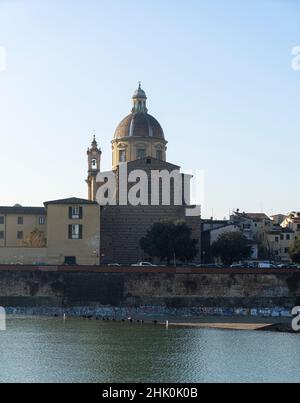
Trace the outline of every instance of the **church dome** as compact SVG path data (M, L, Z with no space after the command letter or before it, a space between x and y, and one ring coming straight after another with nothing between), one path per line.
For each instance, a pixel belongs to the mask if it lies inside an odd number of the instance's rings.
M157 120L152 116L147 113L132 113L121 121L117 128L115 132L115 139L119 139L125 137L151 137L160 139L164 139L164 133L162 128Z
M158 121L152 116L148 112L146 105L147 96L143 89L141 88L141 84L139 84L139 88L135 91L132 97L133 107L130 115L126 116L119 124L115 132L114 139L120 139L126 137L155 138L164 140L164 133L162 128Z

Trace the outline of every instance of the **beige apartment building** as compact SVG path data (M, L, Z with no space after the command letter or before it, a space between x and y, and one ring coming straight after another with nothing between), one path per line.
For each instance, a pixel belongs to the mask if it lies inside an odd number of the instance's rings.
M95 202L77 198L68 198L44 203L44 207L23 207L18 205L11 207L0 207L0 264L51 264L55 265L68 264L93 265L99 264L100 238L100 206Z
M0 207L0 247L16 248L25 246L29 236L33 229L37 229L45 234L46 234L46 209L43 207L23 207L19 205L16 205L12 207Z
M288 214L281 224L282 227L291 229L292 230L295 232L296 236L299 236L300 234L300 212L290 212L292 213Z
M272 229L265 233L265 245L267 250L272 258L276 260L286 261L286 262L290 261L289 253L289 249L294 241L296 236L294 231L288 228L284 228L280 226L274 226Z

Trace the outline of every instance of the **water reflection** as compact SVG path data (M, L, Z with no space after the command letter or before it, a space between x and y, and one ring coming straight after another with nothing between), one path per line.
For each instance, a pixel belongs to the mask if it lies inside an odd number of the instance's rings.
M183 328L166 328L158 326L70 319L64 323L62 319L41 319L35 320L22 319L8 321L7 332L0 332L0 382L181 382L287 382L300 382L300 352L298 335L261 332L241 332Z

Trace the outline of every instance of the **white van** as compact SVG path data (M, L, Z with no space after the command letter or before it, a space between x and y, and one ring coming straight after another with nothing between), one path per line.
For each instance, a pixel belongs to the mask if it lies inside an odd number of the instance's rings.
M258 262L258 268L263 269L275 269L278 267L276 266L270 262Z

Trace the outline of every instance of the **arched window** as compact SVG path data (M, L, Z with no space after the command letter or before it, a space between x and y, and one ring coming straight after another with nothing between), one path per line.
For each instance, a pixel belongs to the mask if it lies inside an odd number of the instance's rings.
M162 158L163 156L162 151L158 149L157 151L156 149L156 159L160 160L164 159Z
M137 159L142 159L146 157L146 150L144 149L139 148L138 150L137 148Z
M92 159L91 164L93 170L97 170L98 168L97 160L96 159Z

